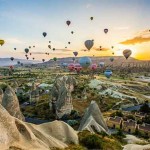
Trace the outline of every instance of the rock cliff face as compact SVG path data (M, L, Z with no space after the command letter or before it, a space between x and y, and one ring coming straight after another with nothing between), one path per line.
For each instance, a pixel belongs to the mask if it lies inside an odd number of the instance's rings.
M7 86L7 88L5 90L2 100L2 106L8 111L10 115L15 117L21 120L24 120L24 116L22 114L20 110L20 108L19 104L18 99L13 89L9 86Z
M1 90L0 88L0 104L2 104L3 92L2 88Z
M41 125L35 125L27 123L24 122L18 119L11 116L4 107L0 104L0 149L5 150L19 149L20 150L49 150L53 148L59 148L63 149L63 148L67 147L67 143L72 143L77 144L78 142L78 138L77 134L70 126L63 122L59 121L55 121L50 123L46 123Z
M104 120L103 116L96 102L94 101L92 101L90 105L86 110L84 115L82 119L78 130L80 131L84 130L88 130L93 133L96 131L98 132L102 132L102 131L109 134L109 132L105 121Z
M72 97L71 94L74 89L75 83L76 85L76 81L73 77L69 76L62 76L64 77L60 77L56 78L55 82L53 86L51 94L52 94L52 100L54 105L55 102L56 112L57 116L60 118L65 114L70 114L72 109L73 109L72 101Z

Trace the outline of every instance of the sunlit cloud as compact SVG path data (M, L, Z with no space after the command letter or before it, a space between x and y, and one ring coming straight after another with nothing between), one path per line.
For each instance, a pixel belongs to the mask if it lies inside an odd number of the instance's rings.
M130 39L128 39L124 41L120 42L120 44L128 45L132 45L139 44L146 42L150 42L150 31L149 30L146 30L139 32L135 35L136 36Z
M102 48L98 48L94 47L93 49L97 51L107 51L111 49L103 47Z
M125 27L114 27L114 30L128 30L130 28L127 26L123 26Z

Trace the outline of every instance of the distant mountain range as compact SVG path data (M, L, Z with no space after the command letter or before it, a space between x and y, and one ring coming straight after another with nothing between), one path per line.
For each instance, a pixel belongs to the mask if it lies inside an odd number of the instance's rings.
M12 61L11 62L10 58L0 58L0 66L5 66L16 65L17 63L17 61L19 61L24 64L37 64L38 66L45 65L53 66L56 62L57 65L61 65L63 63L73 63L73 57L68 57L64 58L59 58L58 57L57 62L52 61L54 60L47 61L43 63L41 61L35 60L31 60L19 59L15 59ZM130 57L130 58L126 60L123 56L112 56L114 58L113 64L116 65L118 65L122 63L141 63L150 62L150 61L137 60L137 59ZM101 57L90 57L92 61L92 63L96 63L98 64L100 62L105 62L105 64L109 64L113 62L110 61L110 58L111 56L105 56ZM76 57L76 63L78 63L78 60L82 57Z
M117 66L118 65L122 64L123 63L127 64L128 63L143 63L150 62L150 61L146 61L138 60L134 58L131 57L126 60L123 56L112 56L114 58L113 64ZM92 61L92 63L96 63L98 64L100 62L105 62L105 64L111 64L112 62L111 63L110 58L111 56L105 56L101 57L90 57ZM68 57L64 58L58 58L57 63L56 61L57 65L61 65L63 63L73 63L73 57ZM43 64L47 65L51 65L50 66L56 63L52 60L51 60L40 64L37 65L43 65ZM78 63L78 60L82 57L76 57L76 61L74 62Z
M19 61L24 64L33 64L40 63L40 61L33 60L35 61L31 60L19 59L15 59L12 61L11 62L10 58L0 58L0 66L7 66L16 65L18 61Z

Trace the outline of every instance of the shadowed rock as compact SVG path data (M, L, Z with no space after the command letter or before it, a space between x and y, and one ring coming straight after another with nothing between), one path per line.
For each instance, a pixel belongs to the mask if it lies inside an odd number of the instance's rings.
M60 121L56 121L39 125L35 125L28 123L26 123L18 119L11 116L4 107L0 104L0 149L3 150L13 149L26 150L50 150L54 148L58 148L63 149L70 143L78 144L78 138L77 134L70 126L65 123Z

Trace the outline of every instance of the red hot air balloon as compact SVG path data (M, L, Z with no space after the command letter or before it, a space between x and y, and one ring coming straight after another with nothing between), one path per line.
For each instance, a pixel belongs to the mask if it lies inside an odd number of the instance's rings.
M97 69L97 64L93 64L92 63L91 68L93 71Z
M74 71L75 67L73 63L69 63L71 64L68 64L68 67L69 71Z

